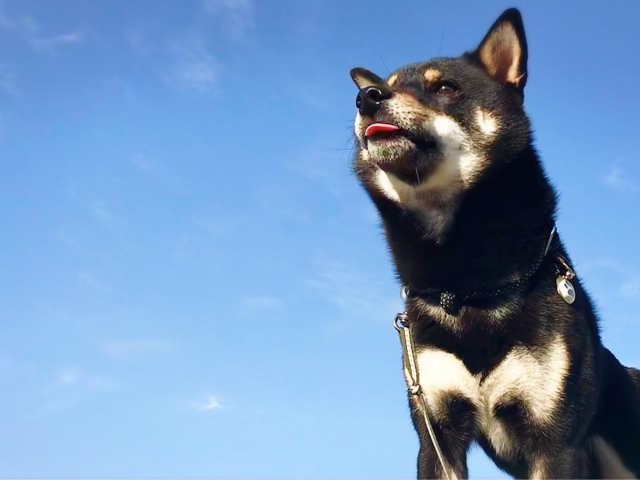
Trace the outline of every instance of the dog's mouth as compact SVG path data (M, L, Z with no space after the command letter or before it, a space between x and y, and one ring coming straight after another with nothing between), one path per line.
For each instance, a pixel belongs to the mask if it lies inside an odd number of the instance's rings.
M377 139L383 139L391 137L402 134L402 130L398 127L392 124L382 123L373 123L368 126L365 131L365 138L370 139L370 138Z
M372 123L366 127L364 134L364 138L368 146L370 142L380 143L381 145L390 144L392 140L396 140L405 139L412 143L417 149L426 151L435 147L435 141L420 136L410 131L389 123Z
M432 171L434 164L435 140L418 135L410 131L388 123L372 123L365 128L364 137L367 151L374 155L377 166L382 170L393 175L410 184L417 185Z

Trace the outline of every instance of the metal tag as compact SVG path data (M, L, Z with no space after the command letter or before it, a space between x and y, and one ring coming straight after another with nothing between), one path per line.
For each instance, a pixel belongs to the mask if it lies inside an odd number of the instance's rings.
M557 292L568 305L574 303L576 296L575 290L571 282L565 277L559 276L556 280Z

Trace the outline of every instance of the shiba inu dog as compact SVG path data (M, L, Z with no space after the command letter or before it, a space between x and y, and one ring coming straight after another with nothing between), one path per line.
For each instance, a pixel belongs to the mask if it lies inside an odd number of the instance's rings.
M357 149L353 169L379 212L398 276L407 293L406 317L411 329L428 414L446 462L444 467L439 464L418 402L410 396L413 421L420 439L418 474L419 478L467 477L466 454L473 441L477 442L501 469L518 478L637 478L640 474L640 371L624 367L602 344L592 303L572 270L571 262L555 229L556 196L532 144L531 124L523 108L527 71L527 45L520 12L510 8L499 17L476 49L456 58L440 58L403 67L384 80L366 69L354 68L350 74L357 87L355 134Z

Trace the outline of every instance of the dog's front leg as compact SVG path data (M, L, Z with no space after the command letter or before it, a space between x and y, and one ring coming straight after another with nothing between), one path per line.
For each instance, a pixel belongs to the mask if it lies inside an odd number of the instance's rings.
M437 403L436 415L431 417L431 424L442 453L445 466L443 467L431 440L419 402L412 398L411 402L413 421L420 438L420 450L418 460L418 479L459 479L468 477L467 460L467 452L472 441L476 422L476 413L473 404L464 396L457 394L443 394Z
M567 447L559 444L554 446L553 444L544 447L544 453L540 452L528 456L529 471L528 478L534 480L569 478L588 478L589 464L585 451L581 450L577 450L572 447Z

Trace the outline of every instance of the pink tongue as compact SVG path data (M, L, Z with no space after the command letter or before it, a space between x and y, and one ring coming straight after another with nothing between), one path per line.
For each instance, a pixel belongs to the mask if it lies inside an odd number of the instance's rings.
M400 129L394 125L388 124L379 123L375 123L368 126L365 131L365 136L369 136L381 133L389 133L399 131Z

